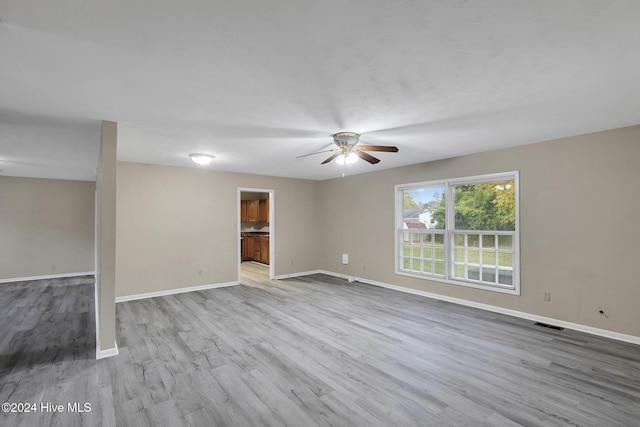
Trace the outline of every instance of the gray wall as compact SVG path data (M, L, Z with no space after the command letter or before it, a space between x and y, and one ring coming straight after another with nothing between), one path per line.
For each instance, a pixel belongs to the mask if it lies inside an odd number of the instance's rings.
M118 162L116 297L210 284L228 283L238 280L238 187L275 190L275 219L271 218L272 236L275 240L275 274L280 275L317 269L319 264L320 231L317 225L319 221L318 204L318 181L312 181L251 175L187 168Z
M634 306L640 299L637 263L640 223L637 219L640 203L635 186L640 180L640 126L632 127L319 182L184 168L117 162L116 221L108 211L109 225L115 228L114 255L115 281L105 288L105 297L129 295L202 285L237 281L237 188L246 187L275 190L275 217L274 226L276 276L321 269L447 296L553 318L640 337L640 311ZM398 184L506 171L520 170L521 230L521 297L395 275L394 270L394 186ZM0 177L0 278L93 271L94 257L94 182L83 182ZM113 338L111 305L105 309L105 350ZM350 253L350 264L344 267L339 260L342 253ZM551 292L551 302L543 302L543 293ZM608 319L597 312L602 309L608 314ZM115 193L115 181L107 187Z
M94 240L95 182L9 177L0 177L0 279L20 278L38 276L91 272L95 271Z
M640 337L640 311L636 308L640 297L638 261L640 238L640 200L637 188L640 178L640 126L620 129L388 170L322 182L318 207L321 211L319 227L323 230L321 268L327 270L414 289L525 312ZM394 185L399 184L507 171L520 170L521 280L521 297L401 276L394 274ZM349 252L350 264L344 267L339 256ZM543 292L551 292L551 302L543 302ZM601 309L607 313L608 319L597 312Z

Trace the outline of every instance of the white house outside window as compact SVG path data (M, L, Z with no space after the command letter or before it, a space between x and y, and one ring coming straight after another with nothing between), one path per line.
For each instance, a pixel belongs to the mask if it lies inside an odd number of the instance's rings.
M396 186L396 273L416 277L519 295L519 241L518 172L496 174L400 185Z

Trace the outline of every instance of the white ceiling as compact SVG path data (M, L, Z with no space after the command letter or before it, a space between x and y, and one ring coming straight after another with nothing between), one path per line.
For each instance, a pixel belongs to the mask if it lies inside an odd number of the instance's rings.
M299 155L332 148L331 134L340 131L359 131L363 143L399 146L399 153L377 153L382 162L374 166L362 161L347 168L348 175L640 123L640 2L636 0L491 0L465 1L313 0L155 1L1 0L0 9L0 174L93 180L98 154L100 120L119 122L118 158L125 161L196 167L186 156L192 152L209 152L217 156L210 169L323 180L343 173L337 164L320 165L327 153L296 159Z

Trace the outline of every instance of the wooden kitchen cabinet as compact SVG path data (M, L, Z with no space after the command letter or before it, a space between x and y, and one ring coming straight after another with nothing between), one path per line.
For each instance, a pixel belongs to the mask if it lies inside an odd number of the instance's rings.
M254 259L255 245L255 238L253 237L245 237L243 238L242 249L242 260L245 261L252 260Z
M240 209L241 222L247 222L247 200L241 200Z
M260 254L260 262L264 263L265 264L269 264L270 261L269 256L269 245L270 245L269 241L270 237L261 237L260 240L260 245L261 249Z
M247 200L246 207L246 222L259 222L259 200Z
M240 209L241 222L246 223L269 223L269 199L264 199L262 200L241 200Z
M261 237L254 237L254 245L253 260L259 262L261 258Z
M268 265L270 261L269 250L269 246L270 240L269 236L245 236L242 241L242 261L257 261Z
M259 222L266 223L270 222L269 221L269 199L261 199L263 200L259 200L259 210L258 214L259 218Z

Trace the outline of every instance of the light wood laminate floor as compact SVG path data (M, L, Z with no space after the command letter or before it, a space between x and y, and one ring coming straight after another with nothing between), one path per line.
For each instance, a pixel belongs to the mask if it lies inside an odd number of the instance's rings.
M182 426L554 426L640 426L640 347L568 330L559 331L533 326L532 322L371 286L320 275L269 282L267 266L243 262L242 285L117 304L119 356L96 362L93 317L93 285L80 279L0 284L0 402L91 403L91 413L0 413L0 426Z

